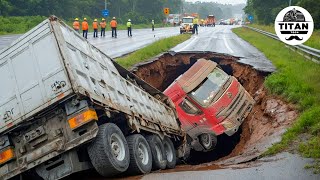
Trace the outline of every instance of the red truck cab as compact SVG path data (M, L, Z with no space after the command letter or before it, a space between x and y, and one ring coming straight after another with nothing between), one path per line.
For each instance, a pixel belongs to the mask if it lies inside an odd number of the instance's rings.
M191 68L175 80L164 92L174 103L183 129L187 132L191 146L198 151L209 151L213 149L217 142L217 136L224 133L230 136L234 134L251 111L255 101L236 79L232 76L230 76L220 69L215 62L203 59L199 59Z

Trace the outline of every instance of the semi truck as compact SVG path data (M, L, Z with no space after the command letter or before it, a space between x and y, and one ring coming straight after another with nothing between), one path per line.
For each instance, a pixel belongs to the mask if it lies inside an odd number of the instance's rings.
M255 102L251 96L236 79L236 78L227 74L222 70L218 66L215 62L203 59L199 59L193 66L175 80L164 92L174 102L179 119L182 125L180 126L187 132L187 138L193 149L197 151L209 151L213 150L217 143L217 136L224 133L230 136L237 132L241 124L251 111Z
M215 20L216 22L215 17L214 15L208 15L207 18L207 22L206 26L211 26L215 27Z
M109 177L125 172L129 174L140 174L147 173L154 169L174 168L176 163L176 157L184 156L182 151L186 143L185 134L180 126L173 103L165 95L122 67L105 54L91 44L78 33L57 18L52 16L35 27L12 43L9 47L0 51L0 179L18 178L39 176L44 179L60 179L76 172L92 168L103 176Z
M183 17L182 20L181 24L180 25L180 34L187 33L194 33L193 28L193 21L194 17L190 16L185 16L187 17Z

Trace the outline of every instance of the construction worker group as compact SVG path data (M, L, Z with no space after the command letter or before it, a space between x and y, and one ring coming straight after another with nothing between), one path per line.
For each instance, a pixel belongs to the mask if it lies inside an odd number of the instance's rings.
M101 32L100 36L103 37L105 36L105 32L107 24L106 25L106 21L103 17L101 21L99 24L97 19L94 19L93 24L92 22L93 31L94 29L93 37L96 38L98 37L98 33L99 25L101 29L100 32ZM117 25L118 25L115 17L114 16L110 22L110 24L112 35L113 38L117 38ZM87 39L88 32L89 28L89 25L86 18L84 18L82 23L81 24L82 31L83 37ZM75 18L73 25L74 30L80 33L80 23L78 18ZM127 25L128 37L132 37L132 26L131 19L128 19ZM152 29L154 29L154 22L152 19Z

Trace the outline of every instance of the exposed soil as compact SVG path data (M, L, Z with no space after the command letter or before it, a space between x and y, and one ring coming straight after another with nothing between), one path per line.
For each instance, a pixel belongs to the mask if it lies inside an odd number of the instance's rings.
M227 73L234 76L254 98L256 103L251 114L247 117L238 133L231 137L224 135L218 136L218 144L215 151L206 153L201 153L193 152L189 163L194 164L202 164L197 166L183 165L173 171L214 169L221 168L226 165L235 164L251 161L259 156L269 147L274 143L280 141L281 137L285 130L294 120L297 116L297 112L295 111L293 106L287 103L280 98L269 95L263 84L266 76L271 73L256 70L252 66L244 64L238 62L239 58L223 54L209 53L179 53L173 56L167 53L145 63L138 64L131 70L138 76L161 91L165 90L173 81L192 66L198 59L202 58L209 59L218 63L223 70Z

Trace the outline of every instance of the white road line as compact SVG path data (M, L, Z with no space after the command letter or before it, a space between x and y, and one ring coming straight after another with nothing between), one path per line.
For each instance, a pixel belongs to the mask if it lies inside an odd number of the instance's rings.
M177 51L180 52L184 50L192 44L198 37L197 36L193 36L195 37L185 46L179 50Z
M230 47L227 42L226 37L226 36L224 33L223 41L224 39L224 43L230 53L234 53L234 52ZM225 33L226 31L228 29L225 29L224 32Z

